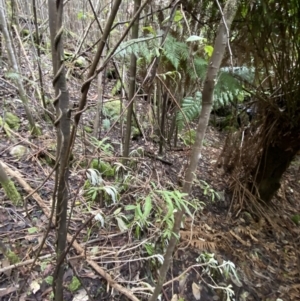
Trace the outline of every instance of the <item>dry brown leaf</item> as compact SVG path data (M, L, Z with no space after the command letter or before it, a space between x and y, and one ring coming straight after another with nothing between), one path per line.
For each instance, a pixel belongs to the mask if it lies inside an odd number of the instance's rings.
M199 285L198 285L194 282L193 281L192 287L192 291L194 296L196 300L200 300L201 296L201 289Z
M188 275L187 273L181 276L183 277L180 277L179 282L179 291L182 292L183 292L185 287L186 281Z
M201 241L197 239L192 239L190 242L191 245L196 248L202 251L205 250L209 250L207 251L213 252L215 249L215 243L211 242L203 241Z

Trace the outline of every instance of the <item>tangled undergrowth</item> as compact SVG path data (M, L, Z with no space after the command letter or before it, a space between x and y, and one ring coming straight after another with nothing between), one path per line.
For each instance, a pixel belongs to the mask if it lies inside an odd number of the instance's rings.
M101 140L91 138L88 131L89 121L93 119L93 110L87 110L75 147L71 162L70 177L69 228L68 243L73 242L67 257L68 265L64 278L65 300L144 300L152 293L172 228L174 210L184 207L187 213L180 232L179 243L161 296L162 300L231 300L297 300L299 293L298 277L299 239L299 225L297 217L299 192L298 163L294 162L283 180L282 187L272 204L276 210L266 210L267 217L259 218L244 206L235 207L231 211L233 199L228 188L232 180L224 172L216 167L225 136L209 127L191 196L188 200L180 191L180 182L189 153L189 146L183 145L179 149L168 150L163 157L157 155L156 140L146 141L141 138L135 139L128 162L122 157L119 142L120 124L107 137L105 132L109 127L104 127ZM0 297L4 300L25 300L28 296L37 300L51 300L52 273L55 267L54 257L55 229L51 228L37 262L31 267L48 227L54 184L52 170L55 165L55 141L52 128L42 120L43 135L32 139L27 131L24 113L19 103L12 100L5 107L21 116L20 129L9 130L10 140L5 131L0 134L1 144L0 153L2 161L6 164L5 170L18 185L18 189L25 198L23 207L16 207L1 194L0 234L1 238ZM16 145L22 145L25 151L17 154L12 151ZM45 184L39 187L47 177Z

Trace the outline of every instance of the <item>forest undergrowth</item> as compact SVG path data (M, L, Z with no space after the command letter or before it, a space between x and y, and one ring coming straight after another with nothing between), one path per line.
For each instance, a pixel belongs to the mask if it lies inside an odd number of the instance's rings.
M243 210L236 208L229 189L231 181L224 171L216 166L227 133L208 127L203 150L191 196L187 201L181 191L181 176L184 172L190 148L183 139L176 149L168 149L163 156L157 156L158 146L155 138L146 140L141 135L134 138L128 163L121 157L120 134L121 128L119 123L107 134L108 127L103 124L99 139L92 138L90 132L95 111L95 106L91 100L89 109L85 111L71 160L70 177L70 186L68 242L77 237L68 254L68 267L64 276L65 300L147 300L153 290L155 281L172 228L174 211L183 206L187 213L180 232L180 238L162 294L162 300L258 300L300 300L299 270L299 222L292 218L300 209L298 203L300 188L297 158L285 175L281 188L267 211L270 219L260 218L245 206ZM0 155L7 173L15 182L24 199L22 207L15 207L1 192L0 221L0 300L51 300L51 279L54 266L55 229L51 226L40 256L32 268L33 261L48 226L52 203L52 195L55 183L52 171L55 164L56 141L53 126L40 117L39 126L43 131L42 136L32 137L28 131L26 117L13 86L7 84L5 77L1 74L0 89L3 105L0 113L11 112L19 116L19 127L13 130L1 128L0 139ZM69 83L71 100L76 103L80 84L78 79L71 79ZM138 116L147 116L150 104L138 98L136 109ZM110 82L105 93L108 104L113 97L110 92L115 83ZM89 98L94 99L97 92L96 87L92 87ZM102 119L114 118L107 113ZM49 84L49 96L52 88ZM151 132L151 128L144 129Z

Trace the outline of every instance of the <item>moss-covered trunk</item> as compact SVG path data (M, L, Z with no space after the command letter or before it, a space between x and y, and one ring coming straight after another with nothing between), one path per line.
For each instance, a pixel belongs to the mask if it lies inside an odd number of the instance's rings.
M6 174L6 173L2 166L1 161L0 163L0 183L4 190L6 195L13 203L13 204L17 206L22 205L22 200L21 196L17 190L13 182L13 181L10 180Z

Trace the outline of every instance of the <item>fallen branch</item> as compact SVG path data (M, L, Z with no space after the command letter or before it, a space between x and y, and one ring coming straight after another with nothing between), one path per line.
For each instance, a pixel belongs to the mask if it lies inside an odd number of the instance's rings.
M7 166L6 164L2 163L4 169L11 177L15 178L18 182L24 189L27 193L32 194L32 196L38 204L42 209L45 215L50 219L50 210L39 195L39 194L34 191L22 177L22 176L18 171L14 171ZM114 281L111 276L94 261L87 258L87 263L93 268L107 281L110 286L118 291L124 295L128 298L133 301L139 301L139 299L130 291ZM85 251L78 242L74 239L73 246L79 254L85 256ZM69 244L72 240L74 238L68 233L67 238Z

